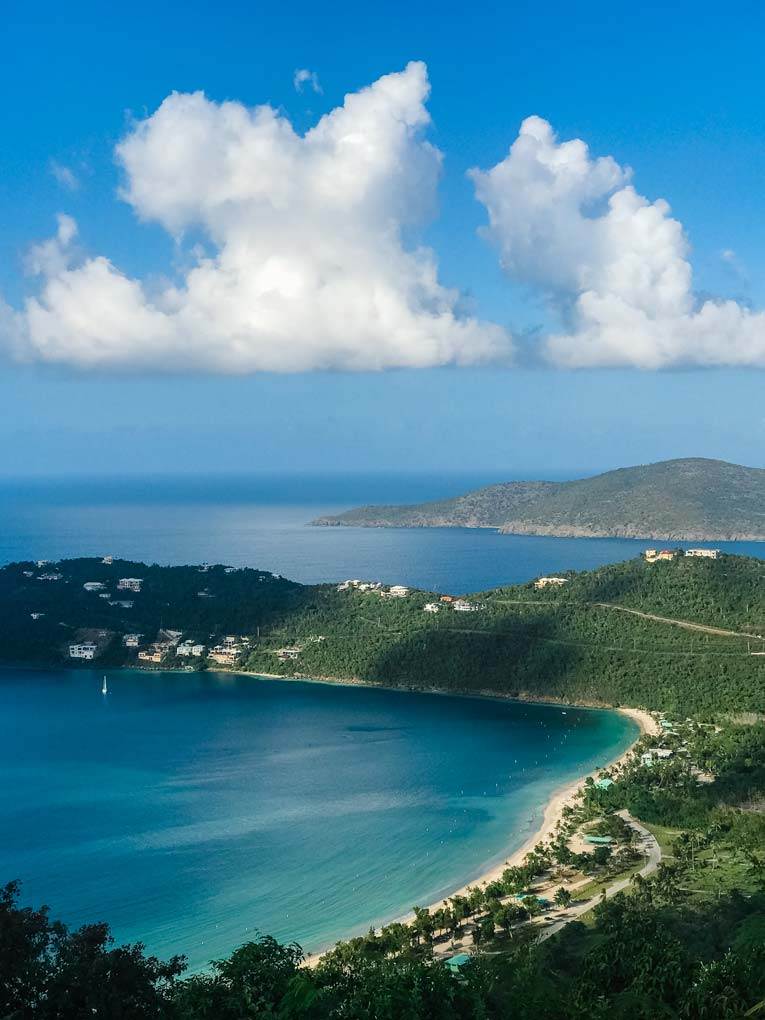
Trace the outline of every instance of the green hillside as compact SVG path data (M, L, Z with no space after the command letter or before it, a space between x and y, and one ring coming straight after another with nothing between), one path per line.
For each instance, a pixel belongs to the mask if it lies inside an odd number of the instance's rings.
M456 526L497 528L506 533L651 538L670 541L765 540L765 470L740 466L721 461L695 458L620 469L589 478L560 483L544 482L513 482L489 486L452 499L407 506L369 506L318 519L312 523L325 526L420 527Z
M439 601L437 613L425 611L439 596L413 590L404 598L387 597L378 590L337 590L335 586L304 586L255 570L149 566L128 561L68 560L55 566L60 580L39 580L52 567L13 563L0 570L0 611L7 626L0 653L3 661L54 664L67 663L69 642L100 634L96 666L139 665L136 649L124 647L120 638L127 633L141 633L140 648L154 641L160 628L171 628L210 650L227 634L236 637L237 654L232 667L279 675L340 678L399 686L558 699L588 703L633 705L687 713L713 714L724 709L765 710L765 645L765 561L724 555L713 561L679 556L671 562L648 564L642 558L567 577L565 585L538 590L533 583L494 590L467 599L468 612ZM116 606L82 585L95 580L112 589L119 576L142 577L141 592L131 595L132 607ZM182 660L168 647L157 665L220 668L207 658ZM649 619L640 612L668 619Z

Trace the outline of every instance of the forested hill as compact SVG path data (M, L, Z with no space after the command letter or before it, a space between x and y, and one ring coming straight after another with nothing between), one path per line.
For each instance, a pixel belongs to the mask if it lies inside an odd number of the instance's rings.
M765 540L765 470L740 466L722 461L696 458L667 461L612 471L593 477L560 483L537 481L504 483L486 487L455 498L407 506L367 506L313 521L317 526L432 527L456 526L497 528L507 533L567 536L596 536L650 538L673 541Z
M8 663L104 666L234 668L288 676L330 677L409 687L562 699L581 703L626 704L689 714L765 708L765 561L722 554L716 561L679 555L669 562L647 563L641 558L580 574L562 573L566 583L539 588L534 583L498 589L455 602L418 590L395 598L388 589L301 585L258 570L213 567L161 567L132 562L80 559L51 564L17 563L0 569L0 659ZM98 646L94 661L69 660L71 643L91 641ZM119 578L141 578L139 592L118 589ZM200 645L203 653L181 658L179 651L183 641ZM137 658L140 652L157 652L156 662ZM140 634L134 647L124 645L127 634Z

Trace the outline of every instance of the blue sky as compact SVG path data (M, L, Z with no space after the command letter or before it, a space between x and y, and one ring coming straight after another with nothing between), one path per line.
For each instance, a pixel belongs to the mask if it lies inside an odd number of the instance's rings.
M173 92L203 91L214 104L233 99L249 107L268 102L302 134L354 92L416 60L427 64L430 124L422 137L442 152L442 172L424 221L409 223L421 197L416 180L402 225L403 248L427 245L438 265L438 286L460 291L453 315L512 335L515 358L493 357L459 368L460 353L417 369L391 355L382 371L324 370L320 356L306 353L291 373L236 368L232 376L203 355L194 369L120 356L119 363L77 362L68 331L63 356L52 359L25 350L24 365L6 357L0 379L2 475L214 471L484 471L501 475L575 473L672 456L717 456L763 466L762 355L694 352L699 344L715 345L693 325L679 331L670 356L656 356L653 333L639 355L628 335L615 355L605 326L593 341L590 320L561 323L576 308L584 285L559 296L565 222L539 265L513 232L526 204L511 195L510 223L500 222L489 244L476 233L507 198L494 184L480 202L467 170L501 165L524 119L534 114L550 123L559 140L583 139L594 158L610 155L649 204L664 197L690 244L693 302L733 300L744 325L732 327L730 345L746 352L759 321L748 316L765 305L762 271L764 145L760 44L765 16L757 4L685 4L635 7L621 4L486 5L350 5L189 4L132 4L129 17L94 4L37 5L33 16L16 3L8 5L0 64L6 144L0 157L0 293L16 312L42 285L23 271L30 246L54 235L58 212L76 219L78 258L103 255L147 290L179 273L197 237L192 227L180 248L167 228L168 211L149 215L150 198L121 201L115 194L127 173L154 182L141 150L127 169L116 164L114 147ZM569 339L545 362L525 355L539 337L562 330ZM322 92L292 84L298 67L316 72ZM558 213L552 198L530 229L546 232ZM593 261L595 276L606 278L623 253L619 249L604 266ZM502 273L500 253L513 272ZM406 158L419 158L407 141Z

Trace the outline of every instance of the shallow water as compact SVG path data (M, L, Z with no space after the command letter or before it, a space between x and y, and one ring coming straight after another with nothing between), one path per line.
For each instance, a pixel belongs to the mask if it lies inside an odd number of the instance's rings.
M619 754L638 733L635 724L618 713L210 674L111 673L107 697L100 695L101 674L91 671L0 671L0 881L21 878L24 902L48 902L54 914L72 923L108 919L118 940L140 940L160 956L185 951L193 968L229 952L257 929L315 950L337 938L405 913L414 903L428 903L454 889L521 844L540 823L544 804L555 789Z

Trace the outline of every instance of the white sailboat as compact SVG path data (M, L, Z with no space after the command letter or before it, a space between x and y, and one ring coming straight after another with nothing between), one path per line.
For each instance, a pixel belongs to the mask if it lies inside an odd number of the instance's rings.
M102 695L107 695L108 693L107 680L106 675L103 676L102 691Z

